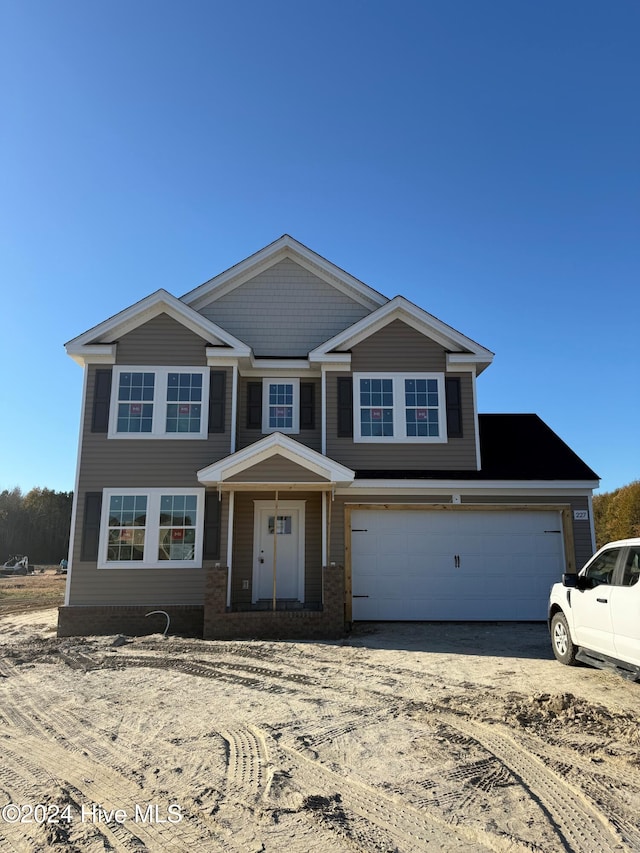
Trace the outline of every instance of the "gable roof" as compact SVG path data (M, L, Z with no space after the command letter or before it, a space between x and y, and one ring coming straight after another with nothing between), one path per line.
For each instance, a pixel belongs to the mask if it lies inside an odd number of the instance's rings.
M382 479L386 478L416 480L443 480L588 481L589 486L600 478L537 414L479 414L480 451L482 467L479 471L441 470L360 470L356 472L357 479Z
M459 363L475 363L478 374L492 363L494 353L441 321L402 296L396 296L370 314L324 343L309 353L310 362L324 361L328 357L335 358L338 352L348 350L395 320L400 320L443 346L449 353L450 362Z
M69 355L82 365L87 356L106 355L108 349L121 337L159 315L165 313L212 345L228 348L228 355L249 356L251 352L250 347L185 304L164 289L160 289L150 295L66 343L65 347Z
M286 258L291 259L369 310L373 310L388 301L386 297L327 260L290 236L286 234L247 258L182 296L181 301L197 310L223 296Z
M198 471L197 476L200 483L207 484L221 484L230 478L277 454L322 478L328 483L338 482L345 485L353 481L354 472L348 468L281 433L276 432ZM234 487L239 485L234 483Z

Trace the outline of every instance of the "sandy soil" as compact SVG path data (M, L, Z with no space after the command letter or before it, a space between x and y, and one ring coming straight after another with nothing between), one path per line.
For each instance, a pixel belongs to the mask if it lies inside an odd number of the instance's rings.
M564 668L552 659L545 625L363 624L343 643L208 642L164 637L60 639L54 637L55 610L0 618L0 851L72 850L229 851L233 853L333 851L380 853L412 851L640 851L640 686L612 674L586 668Z

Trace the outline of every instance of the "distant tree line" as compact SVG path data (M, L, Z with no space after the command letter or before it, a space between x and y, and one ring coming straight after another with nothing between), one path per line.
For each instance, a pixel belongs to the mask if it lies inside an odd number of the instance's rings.
M18 554L28 556L31 563L38 564L58 564L68 553L73 492L58 492L45 488L35 488L24 495L18 487L0 492L0 565L11 556Z
M634 537L640 537L640 479L614 491L594 496L593 503L594 520L597 546L600 547L610 541Z

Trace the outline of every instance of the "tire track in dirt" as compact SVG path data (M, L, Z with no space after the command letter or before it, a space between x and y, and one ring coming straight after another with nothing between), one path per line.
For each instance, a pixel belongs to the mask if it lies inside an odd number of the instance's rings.
M475 744L479 745L505 765L542 807L548 818L569 850L579 853L603 853L620 848L620 840L605 815L591 805L583 793L567 783L536 756L529 752L517 741L476 720L469 721L443 714L441 720Z
M74 791L80 807L83 802L90 812L91 804L96 803L108 810L125 807L128 812L134 812L134 805L140 803L145 810L147 800L137 782L113 767L114 759L121 756L117 750L100 748L86 728L79 728L74 733L69 725L72 715L66 715L64 722L57 722L33 704L33 691L23 684L19 668L14 668L11 674L10 706L4 706L12 720L14 735L6 744L5 755L10 756L13 770L19 770L27 786L22 790L35 803L33 793L41 784L43 770L59 785ZM197 815L183 812L184 819L179 825L180 842L176 838L176 830L164 824L136 823L138 834L119 824L100 825L107 835L112 834L118 846L139 850L192 850L194 843L201 842L207 846L209 835L196 827ZM93 746L98 763L88 755ZM24 743L28 744L28 759L24 754ZM165 846L163 835L172 835ZM30 760L35 757L39 760L36 765Z
M497 853L530 849L516 841L459 824L454 826L438 815L408 803L406 796L393 797L354 778L333 770L319 761L309 758L294 745L280 739L276 747L294 764L294 780L303 791L316 792L330 804L338 797L345 816L345 830L355 843L361 844L364 850L379 850L396 849L422 853L428 844L447 851L493 850ZM378 839L372 849L370 839ZM322 819L322 812L318 808L318 818ZM386 837L384 844L381 833Z
M232 794L242 796L248 796L255 802L263 793L265 786L266 769L269 759L265 738L260 731L252 727L233 731L220 731L227 745L227 789Z
M629 794L640 792L640 772L634 771L630 767L619 764L614 768L601 767L599 763L595 764L593 758L584 758L577 750L565 745L569 738L560 733L551 740L543 743L536 739L525 736L518 738L525 744L528 751L534 754L560 777L568 777L576 787L584 792L596 809L602 812L619 832L626 844L633 850L640 850L640 828L636 811L628 805ZM605 791L608 795L604 801L602 796Z

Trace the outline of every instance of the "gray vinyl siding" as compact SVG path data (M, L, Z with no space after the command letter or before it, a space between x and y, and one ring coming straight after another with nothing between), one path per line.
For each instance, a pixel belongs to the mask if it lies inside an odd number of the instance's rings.
M200 337L166 314L160 314L122 337L117 344L117 363L126 365L130 364L153 365L183 365L206 366L206 346L214 344Z
M382 509L385 504L437 504L450 503L450 498L446 496L424 495L390 495L370 494L364 495L360 493L356 496L337 495L333 503L331 523L331 535L329 548L330 560L344 565L345 557L345 504L380 504ZM503 506L507 510L510 506L525 505L554 505L570 506L572 511L588 509L588 499L583 496L567 496L554 494L552 490L547 494L533 496L493 495L462 495L462 504L482 504ZM573 521L573 527L576 567L580 570L592 553L590 524L586 521Z
M205 574L204 568L192 569L180 568L98 569L95 562L80 562L81 533L84 509L84 498L82 494L78 506L78 531L75 542L71 577L70 604L75 605L145 605L151 608L173 605L200 605L204 603ZM221 511L221 542L220 561L223 565L226 561L228 510L228 496L223 495Z
M232 586L231 595L232 605L249 605L252 599L254 517L254 500L269 500L275 498L275 493L265 492L237 492L234 499L234 554L232 570ZM286 495L290 500L305 500L305 600L308 604L322 601L322 568L321 564L322 544L322 499L320 493L296 492ZM242 590L242 580L248 580L249 590Z
M265 436L261 429L247 429L247 382L262 382L262 377L240 377L238 385L237 450L240 450L256 442ZM314 395L315 405L315 428L311 430L301 430L297 433L289 434L291 438L317 452L321 452L321 378L306 378L302 377L299 381L313 383L315 387Z
M473 376L469 373L447 372L446 377L460 377L463 427L463 438L449 438L446 443L355 442L352 438L337 437L337 378L352 374L328 372L327 377L327 455L339 462L355 470L405 469L410 470L477 470L476 441L473 402ZM351 366L353 372L446 372L446 352L442 347L402 322L394 321L353 348ZM357 418L358 390L354 384L354 408Z
M351 366L352 372L365 371L401 371L406 370L430 372L446 372L446 350L439 344L400 320L394 320L352 348Z
M285 482L327 482L325 478L284 457L277 454L227 479L228 483Z
M71 585L71 604L112 604L161 602L179 604L202 603L203 583L201 570L139 569L111 569L97 570L95 562L80 562L85 493L100 492L105 488L194 488L202 486L197 479L197 471L229 454L231 437L231 369L227 369L225 417L225 433L210 435L206 440L122 439L109 439L105 433L91 433L91 426L96 369L102 366L89 365L88 369L86 404L84 415ZM152 366L160 363L160 351L152 350L139 355L141 359ZM186 363L172 354L168 361L181 364ZM134 356L131 348L125 355L128 360ZM187 363L197 366L202 363L194 360ZM226 560L226 550L220 554Z
M302 356L367 315L369 310L290 259L284 259L237 288L200 309L201 314L252 347L256 356Z

